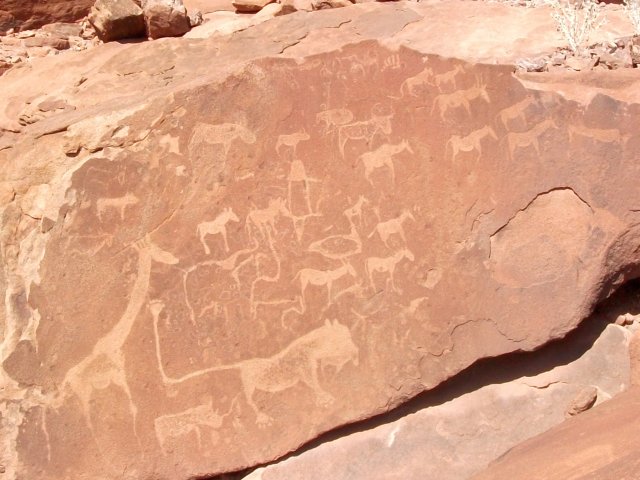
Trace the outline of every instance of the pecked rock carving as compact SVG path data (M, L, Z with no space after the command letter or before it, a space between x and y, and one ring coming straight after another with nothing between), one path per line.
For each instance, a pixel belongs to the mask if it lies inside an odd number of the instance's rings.
M320 405L333 402L333 396L323 389L319 380L319 371L329 366L334 368L337 375L349 361L358 366L358 349L353 342L348 328L337 321L326 321L324 325L297 339L271 358L255 358L228 365L221 365L191 372L178 378L168 376L164 370L158 332L158 318L165 306L159 301L154 301L151 305L154 320L156 352L159 368L165 384L177 384L215 372L226 370L239 370L246 402L255 413L257 424L262 425L270 424L273 420L260 409L253 399L256 390L267 392L279 392L292 387L301 382L313 390ZM176 417L172 415L171 420L161 420L163 424L174 422ZM179 414L180 419L184 419L184 414ZM218 428L221 421L216 421ZM167 438L165 433L161 438ZM192 416L190 411L188 417Z
M73 68L93 79L71 81L65 93L76 110L40 120L0 151L2 290L0 396L2 459L11 479L64 480L101 476L107 479L208 477L274 460L331 428L380 414L451 377L478 360L518 350L533 350L575 328L607 289L614 288L638 261L637 209L640 204L636 155L640 109L621 94L597 94L582 104L514 77L509 66L484 65L367 42L314 55L246 61L239 53L282 22L299 22L301 15L288 15L243 31L229 45L219 40L173 40L95 50ZM5 107L2 121L21 110L25 100L8 87L14 73L0 77L0 87L18 107ZM269 55L292 55L298 47L263 41ZM137 68L153 72L169 58L172 68L156 75L138 73ZM140 95L111 98L113 87ZM569 118L596 132L568 128ZM70 154L68 144L89 145ZM208 58L206 69L192 58ZM326 25L339 23L330 11ZM50 69L44 62L33 74Z

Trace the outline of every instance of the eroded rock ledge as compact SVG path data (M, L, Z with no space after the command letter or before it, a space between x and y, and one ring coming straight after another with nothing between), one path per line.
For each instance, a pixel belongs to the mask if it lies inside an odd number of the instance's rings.
M581 104L551 91L524 87L508 66L484 65L365 42L298 59L244 58L220 71L186 66L193 55L216 52L218 65L237 48L257 43L254 33L240 33L237 47L206 41L183 41L180 60L171 41L115 51L104 45L89 53L96 77L82 81L66 74L66 88L53 91L78 108L53 113L25 127L10 123L30 108L13 97L3 105L4 139L0 138L4 311L2 338L2 461L9 475L18 478L121 478L188 478L239 470L277 458L327 430L381 413L446 380L481 358L536 348L571 331L616 284L636 275L638 235L638 104L600 94ZM113 87L137 83L138 95L113 94ZM339 12L319 19L324 27L343 25ZM294 48L308 34L289 31L287 45ZM416 13L404 10L405 19L389 29L400 33ZM17 68L0 79L11 87ZM264 55L285 51L276 41Z

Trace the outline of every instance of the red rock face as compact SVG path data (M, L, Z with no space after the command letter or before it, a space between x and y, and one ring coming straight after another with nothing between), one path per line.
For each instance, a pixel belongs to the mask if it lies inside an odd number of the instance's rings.
M24 30L25 29L36 28L43 25L56 22L73 22L81 19L87 15L91 7L94 3L94 0L75 0L71 1L63 0L4 0L0 6L0 33L4 30L14 27ZM13 17L13 22L4 22L3 19Z
M302 61L259 61L221 83L207 82L176 89L119 120L117 130L91 144L69 131L34 142L64 138L70 156L83 149L101 150L69 170L63 204L56 218L43 217L36 230L18 233L40 256L26 291L11 295L13 321L28 326L2 366L14 383L42 386L42 395L29 397L25 422L15 441L23 478L75 478L95 471L112 478L187 478L235 470L276 458L332 427L380 413L453 375L480 358L536 348L576 326L624 267L637 261L637 162L639 107L597 94L586 107L551 93L525 89L507 67L476 65L403 50L395 52L369 42Z

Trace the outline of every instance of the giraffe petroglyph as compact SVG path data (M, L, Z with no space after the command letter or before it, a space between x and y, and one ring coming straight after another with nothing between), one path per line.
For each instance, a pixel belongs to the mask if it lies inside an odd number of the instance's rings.
M82 411L92 432L94 432L91 417L91 398L96 391L106 389L110 384L122 389L127 396L135 434L137 439L136 423L138 411L131 394L125 371L125 360L123 347L146 300L148 293L152 261L174 265L180 261L170 253L161 249L150 241L148 234L144 238L131 245L138 255L136 277L131 289L127 306L119 321L113 326L111 330L96 343L90 354L69 370L61 383L59 403L63 402L70 394L74 394L80 401Z

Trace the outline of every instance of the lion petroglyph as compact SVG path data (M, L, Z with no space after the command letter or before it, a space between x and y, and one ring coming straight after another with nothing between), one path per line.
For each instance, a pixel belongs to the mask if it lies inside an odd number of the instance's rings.
M202 222L197 227L197 233L207 255L211 253L210 249L205 240L207 235L221 234L223 238L225 249L228 253L229 249L226 226L230 222L239 222L239 219L233 211L231 207L227 207L212 221Z
M409 144L405 139L403 141L397 144L383 144L375 150L370 152L366 152L359 157L359 160L364 164L364 174L367 181L372 184L371 177L372 173L377 169L384 167L388 168L391 174L392 183L395 183L395 171L393 157L404 151L413 152Z
M491 127L485 125L485 126L468 134L467 136L452 135L447 142L445 146L445 150L451 148L451 159L455 164L458 154L461 152L469 153L473 151L477 152L477 159L475 160L482 158L482 139L491 138L497 141L498 139L497 135Z
M377 224L374 230L369 234L368 238L370 238L377 233L384 244L388 249L389 245L388 242L390 237L395 234L400 236L406 245L406 238L403 226L403 223L409 219L415 221L415 218L411 212L405 209L398 217Z
M189 143L189 153L193 153L195 146L205 143L212 144L219 144L223 145L225 156L227 156L233 142L238 139L248 144L252 144L256 142L256 137L254 133L242 125L231 123L214 124L198 123L194 128L194 132Z
M159 317L165 306L161 300L155 300L150 303L150 308L154 321L154 328L157 362L163 381L166 385L179 384L215 372L238 369L247 405L254 411L259 425L270 424L271 418L261 410L254 400L255 392L277 393L302 383L313 390L320 405L325 405L334 401L333 396L323 388L318 375L328 367L332 367L335 374L339 373L347 363L351 362L357 367L359 359L359 349L354 343L349 328L335 320L326 320L323 325L294 340L282 350L271 357L247 359L236 363L211 367L195 371L179 377L170 377L165 373L160 347L158 328Z
M391 256L382 258L378 257L371 257L366 260L366 270L371 288L375 289L375 285L373 276L375 272L388 274L392 289L397 292L395 284L394 274L396 266L404 259L414 262L415 258L411 251L405 248L397 252Z

